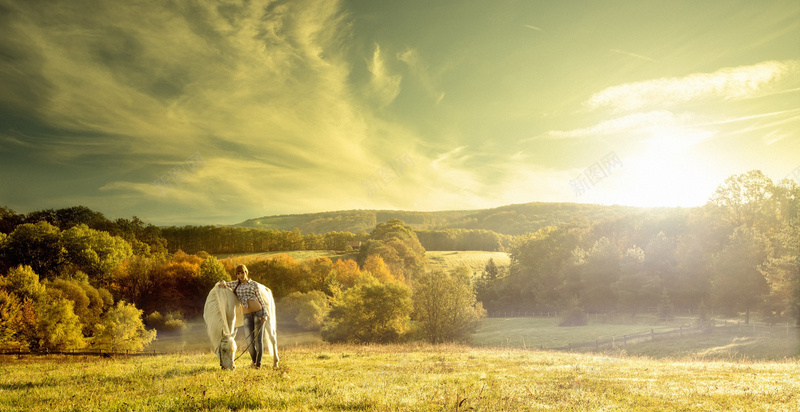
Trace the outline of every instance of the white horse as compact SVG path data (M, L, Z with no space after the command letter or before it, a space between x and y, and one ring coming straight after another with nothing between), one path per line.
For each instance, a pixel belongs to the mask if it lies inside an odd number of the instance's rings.
M235 294L229 289L214 287L209 293L204 308L204 319L207 326L207 332L215 352L219 358L222 369L235 369L234 358L237 348L235 340L236 328L243 324L242 308Z
M262 347L268 350L269 354L273 359L273 367L277 369L279 361L276 325L275 302L271 290L259 283L258 285L258 289L262 298L266 305L264 309L266 313L267 319L263 327L263 333L261 333Z

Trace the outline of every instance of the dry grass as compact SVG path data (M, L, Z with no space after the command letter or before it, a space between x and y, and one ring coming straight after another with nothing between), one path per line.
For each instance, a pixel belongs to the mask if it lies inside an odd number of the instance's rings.
M247 362L239 361L240 368L232 372L219 370L215 357L207 352L151 357L105 359L60 357L0 358L0 410L159 410L424 410L600 410L800 410L800 364L796 361L764 362L674 361L521 350L427 345L379 346L319 345L283 349L280 370L242 368Z

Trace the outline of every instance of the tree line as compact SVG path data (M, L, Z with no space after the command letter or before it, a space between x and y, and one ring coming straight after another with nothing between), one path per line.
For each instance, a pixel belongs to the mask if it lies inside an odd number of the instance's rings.
M758 313L768 321L800 320L800 189L795 181L774 183L758 170L726 179L704 207L631 213L594 220L578 218L511 239L483 230L416 231L396 218L377 224L371 232L357 235L339 232L311 237L292 231L215 227L158 228L134 218L111 221L84 207L19 214L0 207L0 344L52 349L99 345L139 347L155 337L153 331L181 330L183 319L200 315L205 296L217 281L231 279L236 264L247 264L252 278L270 287L279 303L279 313L306 328L321 330L324 338L331 341L392 341L420 338L435 342L465 339L487 310L587 312L626 312L634 316L655 306L666 319L678 308L705 316L713 311L729 315ZM441 273L428 271L423 240L432 249L482 246L492 250L508 250L512 262L503 272L490 263L478 277L464 267ZM219 259L200 247L216 251L270 245L300 250L319 244L339 249L353 238L362 242L358 252L339 259L319 258L299 262L287 255L258 259L235 257Z
M479 298L490 311L540 311L574 309L589 312L626 312L632 315L655 308L666 318L678 308L706 317L711 311L730 316L742 313L748 323L751 313L759 312L766 321L782 322L794 320L800 325L800 193L797 183L791 180L775 183L758 170L732 176L720 185L705 206L691 209L671 209L659 214L630 215L591 222L584 219L575 219L565 224L543 228L534 233L515 238L509 249L511 264L506 274L487 267L479 281Z
M428 323L425 309L423 297L437 289L430 287L449 280L457 293L472 292L469 273L462 271L457 274L425 274L424 250L412 229L396 220L377 225L354 259L332 260L326 257L299 262L284 254L273 258L252 259L232 258L220 260L208 253L167 252L159 240L153 247L139 240L134 233L115 235L81 223L64 230L46 220L20 223L8 234L0 234L0 346L40 350L64 350L92 346L115 350L140 349L155 338L157 332L179 331L185 327L184 319L200 316L207 292L220 280L230 280L236 264L248 263L252 278L269 286L281 304L279 312L289 316L302 327L321 330L325 339L333 341L397 341L421 336L419 326ZM461 320L459 329L424 329L436 334L422 337L434 341L466 338L462 335L475 327L483 313L473 293L453 298ZM426 300L440 304L445 301L440 289L437 299ZM132 239L140 247L134 247L126 238ZM65 221L50 220L66 227Z

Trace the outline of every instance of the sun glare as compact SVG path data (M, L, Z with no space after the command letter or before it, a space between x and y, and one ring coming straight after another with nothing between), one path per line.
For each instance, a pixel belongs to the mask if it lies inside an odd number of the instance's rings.
M718 177L713 172L711 160L702 158L692 149L699 143L710 137L711 132L681 130L677 128L666 128L653 131L652 137L643 142L638 154L632 156L625 162L625 173L622 177L626 182L620 182L620 186L628 188L626 192L620 195L619 203L627 205L648 207L669 206L692 207L704 204L717 184Z

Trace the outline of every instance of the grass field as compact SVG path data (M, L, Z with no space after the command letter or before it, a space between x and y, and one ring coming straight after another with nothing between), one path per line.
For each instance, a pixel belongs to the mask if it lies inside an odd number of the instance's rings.
M242 368L249 362L240 361L236 371L221 371L212 353L189 353L159 356L103 359L79 357L0 357L0 410L100 411L121 410L160 411L199 410L395 410L410 411L469 410L509 411L532 410L800 410L800 365L797 361L771 362L671 361L586 354L533 351L510 348L478 348L462 346L430 346L426 345L380 346L317 345L285 348L282 352L282 365L279 370Z
M645 323L627 324L613 324L590 321L589 325L578 327L558 327L560 319L555 317L521 317L519 318L490 318L484 319L481 327L473 336L473 343L477 346L503 346L523 348L549 348L565 346L571 343L589 342L597 339L602 340L651 331L671 330L678 326L668 325L653 325Z
M575 327L557 327L558 318L490 318L484 320L481 328L473 335L472 342L475 346L493 346L523 348L552 348L599 340L617 339L614 346L599 347L601 352L658 358L679 358L737 360L780 360L788 358L800 359L800 331L796 328L788 330L781 326L767 327L763 325L755 336L749 334L749 328L744 328L742 335L735 330L718 329L711 333L694 333L683 336L657 337L651 341L624 344L621 337L644 333L669 331L677 329L681 322L661 323L642 319L642 323L615 324L592 321L587 326ZM594 346L584 350L593 351Z
M428 261L428 265L431 270L438 270L447 271L459 266L468 266L473 272L482 273L489 259L493 259L496 265L500 268L507 268L510 263L510 259L507 253L503 252L463 251L426 251L425 255Z
M260 259L268 259L283 254L288 255L297 261L301 262L309 259L313 259L321 257L327 257L332 260L343 259L355 259L357 254L358 253L344 254L339 254L331 250L301 250L297 251L289 251L267 252L236 254L229 254L215 255L219 260L230 259L236 262L245 262L249 260Z

